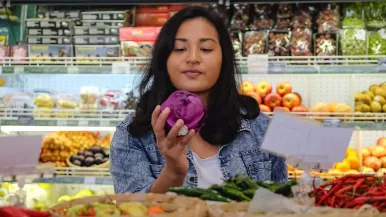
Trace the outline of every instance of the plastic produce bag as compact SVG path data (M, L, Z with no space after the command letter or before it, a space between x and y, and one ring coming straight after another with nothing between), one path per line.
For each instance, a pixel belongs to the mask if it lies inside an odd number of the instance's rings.
M77 101L74 95L62 93L57 95L57 107L60 108L73 109L77 107Z
M317 24L318 29L318 33L323 33L338 32L340 28L340 21L339 6L336 4L327 4L325 8L320 11L316 22Z
M313 21L311 14L308 10L300 7L293 18L292 25L293 29L303 28L312 29L312 24L313 26L312 19Z
M264 4L259 4L254 6L253 17L252 22L250 26L251 29L256 30L271 29L273 26L274 22L272 18L269 16L272 16L272 5Z
M385 16L386 4L383 2L367 2L369 3L365 3L365 10L364 8L366 23L367 27L377 29L381 28L386 26L385 20Z
M234 4L234 10L233 15L231 19L230 26L231 29L238 30L245 30L248 26L250 20L249 13L250 9L249 5L245 4Z
M314 49L316 57L317 56L333 56L337 55L337 34L333 33L318 33L320 34L315 34L315 39L314 41L315 45Z
M53 96L54 95L51 91L45 90L34 90L34 104L39 108L51 108L55 107L55 100Z
M248 56L250 54L262 54L266 53L267 37L267 33L262 31L249 31L244 34L243 45L243 52L244 56Z
M81 109L84 110L95 110L98 108L97 101L100 95L99 88L94 86L83 86L85 87L81 87L80 93L81 105Z
M343 17L342 27L345 28L363 28L366 26L365 25L363 17L363 5L361 2L358 2L354 3L344 4L343 9L343 13L344 19Z
M367 36L367 31L364 29L342 29L340 33L340 44L341 50L343 55L366 55L367 53L367 40L366 34Z
M290 50L292 56L310 56L312 55L311 46L312 48L311 40L312 34L310 30L308 28L304 29L299 28L292 31L291 44Z
M375 32L369 32L368 35L368 42L369 40L368 46L369 44L368 50L368 54L371 55L386 55L386 30L384 29L380 29L379 31Z
M290 31L270 31L268 35L268 41L269 45L268 50L268 54L271 56L288 56L289 54L289 49L291 33Z
M242 33L238 31L234 32L230 32L230 36L232 41L234 53L235 57L241 57L242 55Z

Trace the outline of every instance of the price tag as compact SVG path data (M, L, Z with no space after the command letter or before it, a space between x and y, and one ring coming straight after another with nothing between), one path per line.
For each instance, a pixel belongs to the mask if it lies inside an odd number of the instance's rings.
M378 63L378 72L386 72L386 58L382 57L383 58L379 58Z
M268 55L248 55L247 62L248 70L248 74L268 74Z
M18 119L18 125L23 126L30 126L34 125L35 121L34 122L34 117L32 116L19 116Z
M378 31L378 32L382 39L386 39L386 32L384 28L383 28Z
M325 128L289 114L281 113L275 113L267 130L261 149L292 160L296 162L302 167L317 169L328 169L332 167L335 162L339 162L343 160L350 142L353 131L351 128Z
M70 66L68 67L67 68L68 71L66 72L69 74L79 74L79 68L78 67Z
M14 69L14 74L19 75L19 74L23 74L24 72L24 67L20 66L15 66Z
M130 63L128 62L113 62L112 65L112 74L130 74Z
M96 177L84 177L84 184L88 184L91 185L96 184Z
M359 40L366 40L366 31L362 29L358 29L357 31L356 29L356 38Z
M286 71L286 64L284 63L279 62L275 62L273 63L269 63L269 74L284 74L288 73Z

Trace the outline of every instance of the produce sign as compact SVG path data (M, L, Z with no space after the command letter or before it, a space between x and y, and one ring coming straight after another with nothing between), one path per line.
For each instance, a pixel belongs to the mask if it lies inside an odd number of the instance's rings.
M381 212L386 212L386 173L383 173L380 177L374 176L355 174L347 175L341 178L326 183L318 187L313 187L315 188L313 194L315 198L315 206L329 206L335 208L351 208L358 209L365 204L369 204L377 209Z
M256 182L251 178L240 174L235 176L235 177L225 181L223 185L214 185L207 189L198 188L190 187L173 187L168 190L171 192L173 192L179 195L182 195L190 197L197 197L203 200L216 201L222 202L241 201L250 201L253 197L257 189L261 187L268 189L273 192L279 194L283 195L287 197L293 197L291 187L296 184L296 180L291 180L286 184L282 184L270 181L258 181Z

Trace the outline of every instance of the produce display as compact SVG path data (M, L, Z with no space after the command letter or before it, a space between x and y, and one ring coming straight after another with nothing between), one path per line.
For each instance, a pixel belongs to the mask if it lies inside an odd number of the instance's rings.
M40 156L40 162L45 163L49 162L53 162L58 167L67 167L67 160L71 155L76 153L82 150L86 150L92 146L97 145L105 148L109 148L110 142L110 136L108 133L104 138L100 138L99 133L94 134L90 132L55 132L51 133L44 137L42 144L42 148Z
M310 30L308 28L302 29L304 28L297 28L292 31L291 44L290 50L292 56L308 56L312 55L312 53L311 49L312 45L311 38L312 38Z
M343 55L366 55L367 53L367 31L364 29L345 29L341 31L340 36L340 42L341 50Z
M201 127L203 118L204 119L206 112L204 103L201 100L198 95L182 90L178 90L171 94L166 101L161 104L161 110L168 108L170 109L170 114L166 121L167 127L170 129L176 124L177 120L182 119L184 122L184 127L180 130L179 135L184 135L188 134L191 129L194 129L197 133Z
M382 2L370 2L366 4L364 10L365 15L366 23L369 28L373 28L378 29L386 26L385 17L384 19L385 14L386 4Z
M318 33L325 33L338 32L340 28L340 21L339 6L335 4L327 4L325 8L320 11L316 22L318 27Z
M317 56L333 56L337 55L337 34L331 33L321 33L315 35L315 46L314 48L316 57Z
M321 117L340 117L344 115L339 113L352 113L353 111L353 109L348 105L343 103L337 102L332 102L328 103L322 102L317 102L310 110L311 112L318 113L323 113L321 114L317 114L316 117L320 117L318 119ZM334 113L338 113L338 114L334 114Z
M246 95L253 97L259 103L260 111L265 112L279 111L286 112L306 112L309 110L302 104L302 99L300 94L292 91L292 85L288 82L280 82L276 87L276 92L272 92L272 84L266 81L259 82L255 87L254 82L248 81L243 81L240 85L240 93Z
M110 154L108 149L98 146L94 145L87 149L78 151L77 153L72 155L69 159L70 164L80 167L91 167L103 164L109 161L109 158Z
M248 56L250 54L262 54L266 53L266 34L265 32L249 31L244 34L243 54L244 56Z
M264 29L271 29L273 26L274 22L271 18L273 10L272 9L273 5L263 4L256 4L254 8L254 16L252 22L250 26L251 29L259 30Z
M378 85L376 84L371 85L368 89L362 92L357 92L354 97L355 103L355 111L358 112L363 113L374 112L372 113L386 112L386 82L385 82Z
M386 55L386 34L385 29L380 29L379 31L375 32L369 32L368 35L368 54L371 55Z
M268 50L268 54L272 56L288 56L289 54L289 48L290 44L291 32L285 31L270 31L268 37L268 41L269 45Z
M282 184L270 181L255 181L251 178L246 176L239 174L234 177L224 181L223 185L213 185L207 189L198 188L190 187L173 187L168 190L176 194L191 197L195 197L199 198L203 200L223 202L240 201L251 201L255 193L258 188L265 188L275 193L280 194L287 197L293 197L291 187L297 184L296 180L289 180L287 184Z
M379 177L375 176L365 175L351 174L326 183L314 188L313 194L312 194L315 199L315 206L329 206L335 208L345 208L358 209L365 204L368 204L382 212L386 212L386 174L379 175Z
M231 19L230 24L230 28L236 30L243 30L247 28L250 19L249 14L250 6L247 4L234 4L234 12Z
M362 149L362 163L363 165L362 170L368 172L377 172L386 173L386 137L383 137L378 139L376 144L372 146Z
M364 28L365 26L365 24L363 14L363 8L364 4L360 2L357 2L355 3L344 4L343 7L343 18L342 27L345 28Z

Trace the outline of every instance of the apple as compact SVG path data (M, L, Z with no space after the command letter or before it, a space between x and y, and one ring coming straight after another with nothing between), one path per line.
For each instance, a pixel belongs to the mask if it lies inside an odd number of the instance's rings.
M259 105L262 104L262 99L258 93L254 92L247 92L249 93L244 94L253 98L257 101Z
M245 94L250 92L254 92L255 90L255 88L253 82L249 81L244 81L240 83L240 90L241 94Z
M299 96L293 93L289 93L287 94L283 97L282 104L285 108L286 107L291 110L293 108L300 105L301 103L301 99L298 97Z
M261 81L263 82L260 82L256 85L255 90L261 97L262 98L263 98L267 95L272 92L272 86L269 82L265 81Z
M290 112L289 108L285 107L275 107L273 111L276 112Z
M296 106L291 109L291 112L300 112L298 113L303 112L308 112L308 109L303 105L298 105L300 106Z
M379 146L382 146L386 148L386 137L381 137L383 138L379 138L377 141L377 145Z
M261 104L259 104L260 112L272 112L272 111L268 106Z
M281 96L283 96L287 94L292 92L292 85L290 83L286 82L280 82L277 86L276 88L276 92Z
M299 97L300 101L300 105L302 102L302 97L299 93L295 92L292 92L295 94Z
M275 109L273 108L277 107L281 106L282 97L279 94L275 93L269 93L264 99L264 104L271 108L271 109Z

